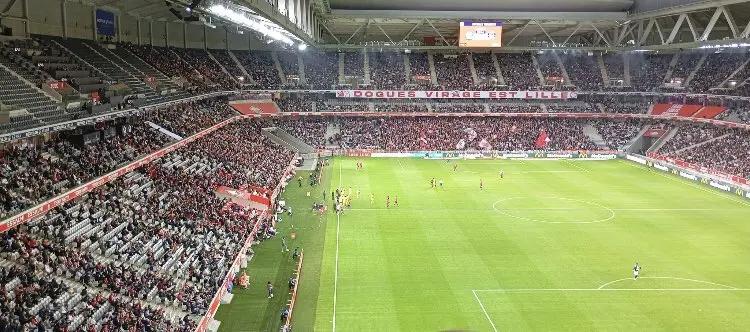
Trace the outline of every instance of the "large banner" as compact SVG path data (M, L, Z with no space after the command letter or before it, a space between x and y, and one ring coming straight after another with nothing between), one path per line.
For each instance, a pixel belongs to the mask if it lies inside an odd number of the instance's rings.
M336 90L336 96L339 98L373 98L396 99L465 99L523 99L527 100L534 99L547 99L556 100L577 99L577 93L572 91L418 91L396 90Z
M105 10L97 9L96 12L96 29L98 35L107 36L115 36L115 21L114 14Z

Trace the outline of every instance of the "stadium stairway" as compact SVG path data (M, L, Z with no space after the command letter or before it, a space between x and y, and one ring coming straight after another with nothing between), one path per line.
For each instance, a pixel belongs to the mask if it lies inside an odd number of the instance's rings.
M546 84L543 73L541 71L537 57L533 54L530 55L533 65L539 80L540 86L542 86L546 85Z
M590 124L586 124L583 128L583 132L598 148L603 149L608 149L606 142L595 127Z
M315 149L298 138L291 135L282 129L277 127L268 127L262 129L262 134L267 137L273 142L283 146L302 155L315 152Z
M596 57L596 62L602 77L605 88L610 86L610 78L605 64L603 58L602 54L598 54Z
M630 57L626 56L623 55L623 66L624 82L626 86L632 86L631 80L630 63Z
M644 125L638 133L627 143L623 146L623 150L630 153L636 153L641 154L646 143L646 139L644 135L651 127L651 125Z
M252 85L257 85L257 83L242 64L236 56L231 50L227 51L227 52L229 56L244 75L245 79L246 82Z
M161 126L157 124L150 121L145 121L146 124L155 129L174 140L182 140L183 138L177 134L172 132Z
M366 49L362 51L364 58L363 66L364 72L364 84L369 85L371 84L371 74L369 62L369 58L370 58Z
M735 78L736 75L745 69L750 61L750 57L749 57L723 81L716 87L726 87L729 81ZM741 84L740 85L745 82L739 82Z
M327 125L325 134L324 138L326 143L326 148L337 148L339 147L335 144L329 144L329 139L340 134L341 130L339 124L336 122L329 122Z
M495 53L491 53L491 56L496 73L498 81L497 83L500 85L506 85L505 79L504 79L500 65L497 57Z
M272 59L277 72L279 76L280 82L285 85L287 84L286 75L285 76L280 62L278 56L277 52L271 52Z
M693 149L704 145L712 142L726 138L732 136L731 132L730 134L725 134L718 137L711 138L706 140L674 151L672 154L676 154L681 152L684 151Z
M433 86L437 86L438 84L436 69L434 59L434 57L432 53L427 53L430 76L430 81Z
M693 79L698 71L699 71L707 59L708 55L709 54L703 54L703 55L690 73L686 80L683 82L683 86L687 87Z
M647 153L656 152L662 147L677 134L678 130L677 126L676 128L671 128L667 133L659 138L647 151Z

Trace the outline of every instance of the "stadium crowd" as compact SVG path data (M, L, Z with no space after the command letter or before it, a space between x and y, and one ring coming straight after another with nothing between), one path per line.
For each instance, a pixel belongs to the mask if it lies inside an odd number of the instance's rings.
M220 186L249 190L261 187L265 195L279 183L293 156L291 152L270 142L261 133L261 123L251 120L238 120L184 147L54 210L27 224L0 235L0 280L4 281L0 293L0 307L8 309L0 312L0 326L19 327L23 330L101 330L105 327L128 330L193 331L197 316L203 314L237 253L259 219L258 210L231 204L214 192ZM46 276L43 280L34 276Z

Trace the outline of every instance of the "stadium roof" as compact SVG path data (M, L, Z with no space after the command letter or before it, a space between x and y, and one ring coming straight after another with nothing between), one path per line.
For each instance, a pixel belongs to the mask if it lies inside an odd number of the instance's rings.
M246 6L275 22L308 43L330 48L394 47L399 48L456 49L455 40L460 20L498 20L503 22L503 43L510 48L571 47L598 49L650 48L654 49L695 47L709 43L744 42L750 34L750 0L607 0L546 0L540 1L514 0L275 0L270 2L280 4L278 9L267 1L231 0L202 0L204 5L215 1L230 2ZM167 3L181 11L189 4L202 1L183 0L93 0L96 5L145 19L174 21L178 19ZM286 4L298 2L308 5L311 19L302 17L296 19L311 23L302 28L286 15L279 13ZM425 39L436 40L435 46L426 46ZM219 23L223 18L214 17Z
M500 1L496 0L433 0L427 1L419 0L329 0L331 10L424 10L447 11L519 11L542 12L623 12L629 9L633 4L634 0L547 0L543 1L509 0Z

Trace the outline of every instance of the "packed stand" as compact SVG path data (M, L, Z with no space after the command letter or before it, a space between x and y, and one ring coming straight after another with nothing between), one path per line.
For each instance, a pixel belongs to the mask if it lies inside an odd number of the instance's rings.
M344 60L344 77L353 77L360 81L364 79L364 58L365 54L362 52L343 52ZM338 71L335 72L338 73Z
M133 160L139 156L152 152L166 144L168 140L144 123L138 123L133 125L124 125L117 129L118 133L114 137L104 138L82 146L64 138L49 141L36 146L18 147L10 147L0 152L0 200L1 204L0 217L4 218L24 210L115 169L122 164ZM104 130L96 136L103 135Z
M589 103L575 102L569 103L560 103L546 104L547 111L551 113L600 113L600 111L593 105Z
M608 77L611 79L625 79L624 70L624 59L622 54L604 54L602 56L605 67L607 71Z
M728 136L713 141L697 147L685 150L672 154L672 156L685 161L689 163L699 165L707 168L750 179L750 138L746 130L736 129L727 130Z
M164 108L153 110L146 114L145 119L162 127L167 130L183 137L190 136L204 129L212 126L237 114L224 100L215 99L172 105Z
M474 83L471 72L469 59L468 57L472 54L455 54L451 55L439 54L434 54L433 59L436 73L438 77L438 83L443 90L470 90L474 87Z
M545 52L537 56L537 61L541 72L544 78L564 78L562 70L557 60L557 55L553 52ZM571 82L565 82L567 84Z
M412 53L406 55L409 59L411 78L410 84L416 85L418 87L428 87L432 85L430 68L429 67L428 53Z
M634 103L622 102L613 100L610 101L599 103L603 108L605 113L635 114L645 114L649 109L649 104L645 103Z
M507 151L548 149L553 150L592 150L597 148L583 133L582 127L586 122L575 120L564 120L509 118L488 118L394 117L377 119L365 118L351 118L343 119L341 125L342 146L348 148L371 148L395 151L444 150L500 150ZM545 146L537 146L537 141L543 131L550 140Z
M686 124L679 127L675 136L668 141L659 149L658 153L663 154L671 154L694 145L719 137L728 133L728 129L721 127L702 125L696 125Z
M589 91L600 91L604 85L600 67L594 56L584 55L565 55L560 57L573 84L577 86L578 90Z
M201 74L203 78L208 79L218 85L219 89L223 89L225 90L238 88L239 84L235 80L222 70L221 66L209 56L208 51L201 49L185 49L180 52L180 56Z
M291 87L299 84L299 70L298 55L294 52L280 51L275 53L276 54L283 73L287 80L287 86Z
M168 48L147 46L145 45L138 45L128 43L119 45L125 48L155 68L161 71L169 77L182 77L188 82L193 85L195 92L204 93L213 90L207 85L208 80L199 73L188 63L181 58L172 50Z
M234 54L258 86L264 89L275 89L281 87L281 82L278 70L276 68L271 52L265 51L239 51Z
M338 63L338 54L330 52L307 52L303 54L303 58L305 69L305 77L308 86L313 89L323 89L325 90L334 88L338 82L338 74L339 70Z
M690 91L698 93L708 93L710 89L718 87L747 59L747 53L709 53L703 64L697 71L695 76L690 82Z
M312 98L308 98L286 97L287 98L282 98L275 101L277 105L282 112L307 112L320 111L320 109L317 109L317 104L320 104L316 100Z
M369 65L371 72L371 84L378 89L401 89L406 82L406 78L404 68L403 55L398 52L368 52L369 60Z
M501 69L502 75L506 84L510 90L534 90L540 86L540 81L533 63L532 55L527 53L508 53L504 54L496 54Z
M677 79L682 79L683 85L693 71L700 60L703 56L703 53L691 53L683 52L678 54L678 58L672 72L672 78Z
M485 113L487 110L484 104L476 104L454 103L437 103L432 106L433 111L439 113Z
M479 81L477 87L482 90L493 89L495 85L499 80L493 59L492 60L493 55L490 53L474 53L469 55L472 56L474 65Z
M419 113L425 113L429 111L427 104L421 103L375 103L374 108L376 112L396 112Z
M491 113L540 113L544 111L539 104L521 103L490 103L489 105Z
M14 331L21 325L28 331L41 325L43 330L127 330L194 331L199 316L204 314L235 257L259 220L259 211L232 203L215 192L219 186L250 190L259 186L269 191L276 187L293 157L291 153L262 136L259 123L252 120L242 120L231 124L62 206L30 222L0 235L0 278L4 287L0 288L0 324Z
M209 51L219 63L222 67L228 71L231 76L242 84L250 84L249 79L246 79L244 72L240 69L235 61L231 57L228 50L209 50Z
M274 125L282 129L293 136L298 138L307 143L315 148L325 148L325 138L328 121L318 117L308 117L310 118L296 119L287 119L274 121Z
M631 84L635 91L639 91L650 92L655 91L661 87L665 82L665 77L673 57L673 54L646 54L638 53L638 54L628 54L630 65Z
M627 144L636 136L643 126L643 122L639 120L630 119L628 120L599 120L594 122L593 125L605 141L605 142L609 148L617 150L622 150L626 144Z

